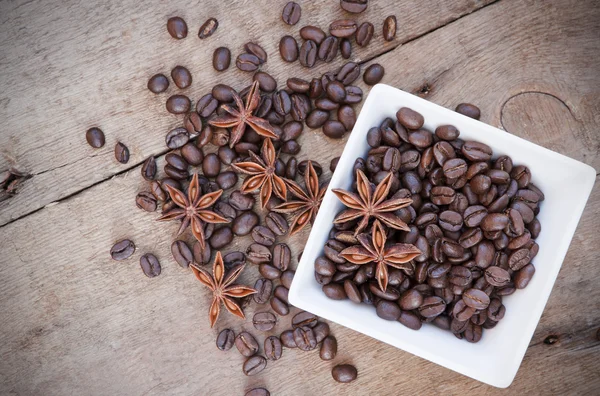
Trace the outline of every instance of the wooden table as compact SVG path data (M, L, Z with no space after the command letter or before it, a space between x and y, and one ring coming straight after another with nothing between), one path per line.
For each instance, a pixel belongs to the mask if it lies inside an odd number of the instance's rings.
M169 249L175 229L173 224L159 224L134 206L134 195L146 187L140 176L140 162L155 154L162 169L165 132L182 121L164 110L165 95L151 95L145 88L148 77L182 63L192 71L194 83L187 93L196 100L219 81L242 89L250 77L234 68L219 74L211 68L213 48L226 44L237 57L246 41L255 40L267 49L270 57L264 69L279 79L280 86L290 76L309 78L340 67L343 59L308 70L298 64L284 65L277 52L278 37L288 33L297 36L300 27L309 23L326 28L330 21L344 16L336 1L302 1L302 21L294 28L283 24L279 17L285 1L222 2L156 1L7 0L0 2L0 172L13 167L29 175L13 197L0 201L0 393L13 395L100 394L112 395L185 394L241 395L252 386L267 386L274 395L495 394L598 394L600 390L600 287L600 186L595 186L549 301L514 383L507 391L493 388L334 324L330 325L339 342L340 352L334 363L350 362L359 369L359 379L350 385L335 384L330 375L332 363L319 360L318 354L286 349L282 358L257 377L245 377L241 371L242 357L234 350L224 354L214 347L216 331L230 325L237 331L252 326L224 313L215 329L210 330L207 319L208 294L190 274L173 263ZM376 61L386 68L385 82L451 108L465 100L481 107L483 121L600 169L600 5L597 1L407 0L401 2L373 1L358 21L371 20L376 26L376 37L366 49L355 48L352 58L365 66ZM300 159L312 158L326 165L343 150L344 141L330 141L318 131L306 130ZM135 255L128 262L112 262L108 253L114 241L129 236L138 245ZM163 264L163 274L154 280L143 277L137 261L144 252L154 252ZM166 34L165 19L176 14L186 18L191 29L187 40L175 41ZM96 151L85 144L85 129L100 124L107 136L107 146ZM383 18L395 13L399 27L397 40L386 44L380 35ZM195 36L201 23L213 15L221 22L215 36L202 41ZM117 140L127 143L133 156L127 166L115 162L112 149ZM292 239L291 245L298 254L308 235L306 230ZM249 267L242 279L250 284L257 277L257 270ZM289 327L290 316L281 319L275 333ZM241 238L230 250L245 248L249 240Z

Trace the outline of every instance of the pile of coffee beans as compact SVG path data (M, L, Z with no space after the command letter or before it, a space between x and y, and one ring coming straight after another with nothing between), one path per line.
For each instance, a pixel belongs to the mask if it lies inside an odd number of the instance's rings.
M353 302L373 305L381 319L396 321L414 330L420 329L423 323L431 323L469 342L479 342L484 329L491 329L505 316L503 297L527 286L535 273L532 261L540 248L535 241L542 229L537 217L544 194L532 183L530 170L525 166L514 164L510 156L502 155L494 158L492 148L480 142L460 140L460 131L452 125L442 125L431 131L424 128L424 116L408 108L401 108L394 119L388 118L368 131L367 142L371 148L366 158L357 158L353 169L363 171L374 187L392 172L392 184L387 198L405 198L413 200L410 205L394 212L411 228L406 232L387 228L388 241L415 245L422 253L411 261L410 268L402 270L389 267L389 282L386 290L381 290L375 278L374 263L357 265L347 261L338 253L358 242L353 232L357 221L337 224L332 228L322 256L315 261L315 276L327 296L336 300L349 299ZM480 110L472 104L460 104L457 110L474 118L480 118Z

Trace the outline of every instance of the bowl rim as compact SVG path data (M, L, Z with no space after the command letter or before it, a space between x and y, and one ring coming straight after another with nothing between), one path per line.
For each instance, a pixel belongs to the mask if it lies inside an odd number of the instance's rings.
M377 84L371 90L365 101L354 128L345 146L337 168L331 178L321 207L315 220L289 292L289 302L295 306L379 340L490 385L502 388L508 387L514 379L543 311L567 251L596 179L596 170L590 166L555 152L482 122L470 118L411 94L385 84ZM339 210L334 208L337 199L331 190L343 186L348 177L342 170L349 161L352 165L356 158L349 147L360 146L365 153L368 149L365 137L366 131L372 126L364 125L371 112L378 110L377 102L384 100L389 105L388 96L400 102L397 107L415 107L425 115L427 126L427 113L421 109L433 110L435 114L442 114L447 123L469 129L484 129L486 134L476 139L492 146L495 155L503 154L501 150L497 151L493 144L489 144L489 140L520 145L532 150L538 157L548 157L570 169L575 170L580 179L578 199L573 209L573 215L564 226L564 238L556 248L550 272L545 283L538 285L541 290L529 319L524 326L523 334L510 358L497 375L486 374L474 366L481 366L481 361L469 366L428 351L418 345L391 339L389 335L366 320L358 321L341 315L342 304L352 304L349 300L332 303L315 303L309 293L303 293L302 287L310 283L314 286L313 264L315 256L321 253L323 246L322 233L328 234L331 224L330 220ZM374 310L362 304L354 304L351 310L356 311L361 310L372 317ZM431 329L442 331L432 326L423 326L419 334L439 334ZM463 343L471 346L480 344ZM336 305L336 310L329 306ZM376 317L379 322L384 320Z

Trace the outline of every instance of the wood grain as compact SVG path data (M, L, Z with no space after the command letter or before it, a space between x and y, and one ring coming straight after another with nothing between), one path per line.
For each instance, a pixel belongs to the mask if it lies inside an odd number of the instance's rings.
M0 318L0 394L197 394L240 395L253 386L266 386L274 394L296 395L317 394L451 394L493 395L498 394L595 394L600 388L599 352L600 304L599 275L594 264L599 262L600 186L595 186L542 318L513 385L506 391L493 388L334 324L330 325L341 350L334 363L355 363L360 378L351 385L338 385L330 378L331 362L321 362L316 351L308 353L286 349L282 360L270 364L264 373L256 377L245 377L241 371L242 357L234 350L221 354L213 344L218 329L210 330L207 323L208 293L190 274L172 261L169 250L175 225L155 223L155 215L139 212L132 199L143 186L137 166L122 174L0 228ZM549 5L541 1L500 1L375 59L386 68L385 82L413 92L427 92L424 97L450 108L465 100L480 105L484 121L600 168L597 111L600 107L599 55L598 35L600 10L587 8L583 2L562 0ZM167 126L160 98L150 107L146 96L126 111L110 115L115 127L149 109L152 116L139 125L161 125L161 133L145 132L149 151ZM303 154L326 164L342 151L344 142L332 142L317 132L305 131ZM131 237L139 248L130 260L120 263L111 262L108 252L113 242L124 237ZM155 252L163 265L163 273L156 279L146 279L139 269L138 258L145 252ZM116 111L128 91L107 90L101 107ZM243 323L224 312L217 329L230 326L237 331L252 328L249 320ZM73 135L65 134L63 145L78 140L85 119L71 125ZM295 254L300 252L309 233L305 230L289 241ZM120 169L104 170L107 157L95 164L82 159L86 167L109 175ZM251 284L258 276L256 268L247 268L241 280ZM162 55L153 53L155 66L138 74L137 83L154 71ZM289 327L291 315L280 319L274 335ZM249 241L241 238L229 250L244 249ZM251 304L246 311L247 316L266 308ZM543 341L552 334L559 340L550 346ZM138 21L132 32L147 26ZM29 134L45 139L42 132L34 131ZM122 68L114 77L126 79ZM116 57L124 48L111 50ZM236 81L231 72L226 82ZM100 121L107 115L97 112Z
M235 69L235 59L249 40L256 41L268 51L269 60L263 69L280 79L280 86L291 76L305 77L320 76L324 71L337 70L343 60L340 56L333 62L308 71L297 63L290 66L281 60L278 51L279 37L292 33L298 40L300 27L310 23L327 30L330 22L345 15L336 1L302 1L302 20L292 28L281 21L281 10L286 1L242 2L211 1L192 6L187 1L152 2L125 1L109 2L101 6L93 2L79 0L27 1L0 2L0 51L2 58L0 117L4 122L0 136L0 171L13 167L33 176L24 183L15 197L0 203L0 226L62 198L66 197L139 163L149 156L165 153L164 137L167 131L181 124L183 118L167 114L164 106L167 97L177 92L173 85L166 94L152 95L146 88L148 78L159 71L168 75L177 64L188 66L196 82L184 92L196 101L217 83L226 83L240 89L249 84L251 75ZM427 1L410 0L401 2L373 2L359 20L369 19L377 26L375 39L364 49L354 45L353 60L369 59L488 4L493 0ZM188 22L189 34L185 40L175 41L166 33L166 19L174 15L182 16ZM234 59L228 72L218 73L212 69L212 52L219 46L229 46ZM380 33L383 20L389 14L399 15L398 39L389 43L383 40ZM98 125L107 135L106 146L99 150L90 149L84 138L87 128ZM220 26L214 35L202 41L197 36L199 26L212 15L218 17ZM129 166L125 166L114 160L113 149L117 141L125 142L132 154Z

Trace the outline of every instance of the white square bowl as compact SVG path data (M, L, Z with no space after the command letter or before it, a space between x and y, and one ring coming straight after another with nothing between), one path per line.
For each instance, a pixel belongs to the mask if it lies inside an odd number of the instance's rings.
M592 167L559 154L503 131L387 85L379 84L371 89L331 180L300 261L289 294L289 301L295 306L384 342L487 384L503 388L508 387L513 381L549 296L596 178L596 172ZM493 148L494 158L503 154L509 154L515 163L530 167L533 182L546 194L538 218L542 225L542 231L536 241L539 245L539 252L534 261L536 272L527 288L502 299L507 311L505 316L494 329L485 330L481 342L474 344L458 339L448 331L444 331L432 325L425 325L418 331L413 331L396 322L385 321L377 316L373 307L353 303L349 300L335 301L326 297L315 279L313 265L316 258L321 255L335 216L344 206L332 192L334 188L350 189L352 182L352 169L356 158L365 156L369 149L365 138L369 129L380 124L386 116L393 118L400 107L409 107L425 116L425 128L432 131L440 125L451 124L459 128L461 139L481 141Z

